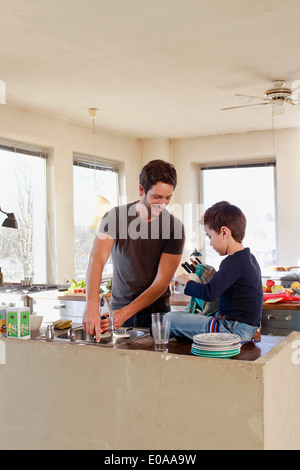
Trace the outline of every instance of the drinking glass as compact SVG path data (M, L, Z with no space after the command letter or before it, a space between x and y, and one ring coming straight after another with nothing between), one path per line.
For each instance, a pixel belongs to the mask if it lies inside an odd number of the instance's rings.
M171 319L171 312L165 313L154 313L151 315L152 319L152 335L154 339L155 345L155 351L162 352L168 352L168 345L170 333Z

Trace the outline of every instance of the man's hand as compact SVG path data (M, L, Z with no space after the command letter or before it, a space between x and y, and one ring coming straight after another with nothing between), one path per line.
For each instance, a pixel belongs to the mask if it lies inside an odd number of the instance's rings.
M124 311L124 309L113 310L113 316L115 329L118 330L124 323L128 318L128 317ZM105 332L109 330L111 325L110 324L110 318L108 313L105 314L101 316L101 328L103 332Z
M91 335L96 334L96 342L100 342L100 338L102 331L100 323L101 321L99 310L99 293L101 282L102 271L111 251L114 241L112 238L104 234L98 233L95 238L90 256L86 279L87 291L86 300L87 298L86 306L83 317L83 327L86 332Z
M90 307L87 305L84 312L83 319L83 323L82 321L84 331L88 334L92 335L96 334L96 342L100 342L101 333L103 332L101 326L100 321L101 323L101 318L99 312L99 307L94 308Z
M115 310L113 311L114 317L114 322L115 328L116 330L120 328L125 322L128 318L130 318L126 313L125 311L126 307L125 307L122 309Z

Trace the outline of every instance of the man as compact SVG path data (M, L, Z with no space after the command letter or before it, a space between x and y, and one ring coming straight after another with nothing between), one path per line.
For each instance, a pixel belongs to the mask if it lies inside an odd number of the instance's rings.
M87 298L86 307L83 318L83 327L88 334L96 334L96 340L100 341L101 332L107 331L110 325L109 318L101 321L99 313L99 290L104 266L111 253L114 268L113 276L111 306L114 312L114 322L116 330L123 325L146 327L151 326L151 312L166 312L170 310L170 297L169 284L179 264L183 250L184 240L184 229L180 221L165 209L170 201L177 183L177 175L174 166L161 160L153 160L144 166L140 174L139 183L140 200L124 206L117 207L108 212L103 218L91 252L86 280L87 288Z

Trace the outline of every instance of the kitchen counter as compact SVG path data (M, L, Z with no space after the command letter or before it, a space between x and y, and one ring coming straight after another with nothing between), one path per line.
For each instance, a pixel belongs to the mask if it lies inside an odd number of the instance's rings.
M70 293L66 291L65 292L61 292L57 290L46 290L48 291L36 292L27 294L28 297L33 298L40 299L61 300L82 301L86 301L86 294L82 293ZM178 293L172 293L171 296L171 305L178 305L187 306L189 302L190 298L184 294ZM101 295L106 295L110 299L110 293Z
M296 310L300 311L300 301L293 301L292 302L288 302L268 303L264 303L263 306L263 310Z
M287 302L269 303L263 303L263 310L275 309L280 310L299 310L300 312L300 300L298 301ZM190 298L190 297L183 294L177 293L175 293L171 295L171 304L174 305L178 305L187 306L189 302Z
M258 343L250 343L242 345L241 350L239 354L230 358L230 360L241 361L254 361L260 358L271 350L275 346L281 342L284 338L283 336L278 336L262 335L262 340ZM118 345L118 349L138 351L154 351L154 341L150 334L146 334L146 335L132 341ZM177 341L175 338L171 338L169 342L169 346L168 350L169 354L182 355L195 357L191 352L191 343L187 341L185 342ZM31 331L31 341L38 341L40 337L45 332L46 328L44 327L37 331ZM76 344L67 342L66 345L72 347L76 346ZM92 347L101 347L101 341L99 345L93 343ZM56 335L61 333L64 331L59 330L55 330ZM75 323L73 326L77 326Z
M285 338L281 336L275 336L263 335L261 343L250 343L242 345L240 353L236 356L231 357L229 360L238 361L254 361L260 358L267 353ZM146 337L136 340L130 344L126 343L120 346L121 349L125 349L149 351L154 351L154 342L150 335ZM178 342L176 339L172 338L169 343L168 352L170 354L191 356L196 357L191 352L191 343L187 342Z

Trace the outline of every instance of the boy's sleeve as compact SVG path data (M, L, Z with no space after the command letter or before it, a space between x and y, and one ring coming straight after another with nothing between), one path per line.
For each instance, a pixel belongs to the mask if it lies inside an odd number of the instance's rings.
M186 285L184 292L184 294L210 302L215 300L237 280L240 276L239 268L232 260L230 255L221 262L219 271L216 272L211 281L206 284L200 284L194 281L189 281Z

